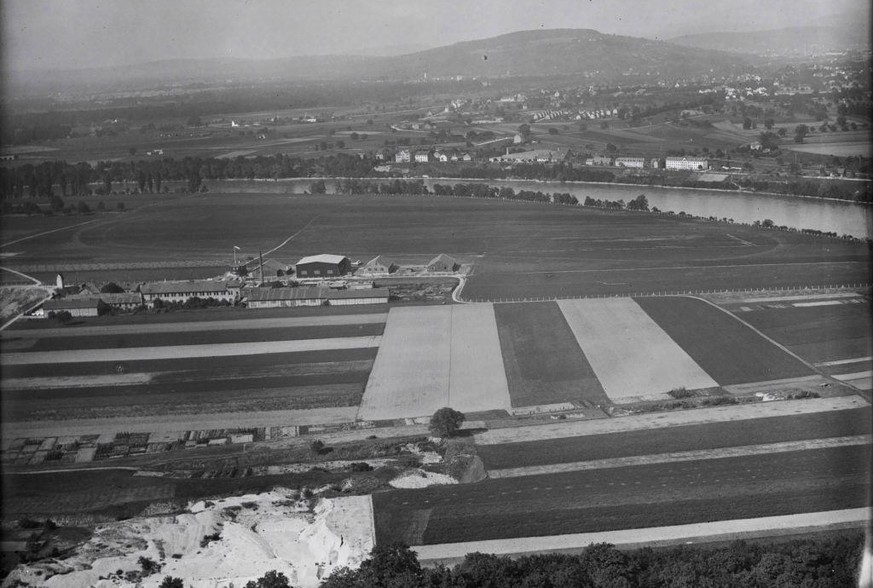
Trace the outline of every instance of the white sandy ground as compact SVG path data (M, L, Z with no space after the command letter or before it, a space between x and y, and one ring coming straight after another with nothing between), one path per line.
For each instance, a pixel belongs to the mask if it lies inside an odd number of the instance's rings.
M873 389L873 371L867 370L867 371L836 375L831 376L834 378L861 390L869 390Z
M737 519L693 524L613 531L480 541L460 543L417 546L412 547L421 561L448 560L464 557L467 553L478 552L502 555L581 549L591 544L604 542L619 546L630 546L651 543L657 544L688 543L735 539L743 536L772 535L780 531L810 531L820 528L864 528L871 515L871 508L850 509L748 519Z
M573 333L607 395L614 401L620 402L632 399L667 399L666 393L673 389L683 387L689 390L716 387L717 383L630 298L563 300L558 303Z
M556 423L490 430L476 435L476 444L484 445L532 441L667 427L780 416L862 408L870 408L870 403L855 395L837 397L757 403L691 409L679 411L631 415L614 418L582 421L563 421Z
M435 306L434 307L394 308L390 311L378 353L365 390L358 416L362 420L386 419L429 415L444 406L448 393L450 378L449 372L452 319L452 306Z
M405 489L414 488L422 488L437 485L457 484L459 482L450 476L443 474L421 470L412 470L401 475L388 482L392 487Z
M50 338L76 336L132 334L190 332L221 331L272 328L308 327L359 324L374 324L386 322L387 313L294 317L283 317L251 319L135 324L67 327L26 330L8 330L3 333L4 338L18 337L23 338Z
M873 435L852 436L743 446L704 450L696 450L585 461L535 466L489 470L488 474L490 478L504 478L610 468L712 459L718 459L756 455L767 455L776 453L815 449L861 445L869 445L873 439Z
M490 303L438 307L396 308L390 311L382 342L369 378L358 417L365 420L401 418L428 416L441 407L449 406L463 412L471 412L495 409L509 409L510 401L493 308Z
M134 433L161 433L194 430L241 428L253 428L275 426L325 425L354 422L357 406L295 410L167 415L140 417L28 421L22 422L4 422L0 432L3 438L66 436L92 434L123 431ZM366 429L366 436L373 433Z
M11 378L2 380L2 386L4 390L41 390L59 388L138 385L150 382L153 374L147 373L126 373L124 374L90 375L84 376L39 377L27 378Z
M185 358L254 355L272 353L282 353L379 347L381 336L360 336L299 340L214 344L102 349L76 349L59 351L3 354L0 358L0 365L23 365L101 361L159 360Z
M101 525L85 547L75 556L62 562L58 571L65 568L71 572L46 579L33 573L40 565L25 567L23 574L15 572L5 580L2 587L12 586L15 579L22 578L33 586L56 588L87 588L132 587L140 585L119 579L98 580L119 570L128 571L141 569L137 559L143 555L163 565L161 571L142 580L142 588L156 588L166 575L184 578L186 588L227 588L232 584L239 587L271 570L276 570L286 575L294 586L305 588L316 586L335 569L342 566L356 567L369 555L375 540L372 504L369 495L320 500L311 513L287 491L277 489L268 493L220 499L208 506L202 502L190 505L188 514L144 518L138 517L127 521ZM201 538L220 532L220 539L201 548ZM222 509L240 506L235 521Z

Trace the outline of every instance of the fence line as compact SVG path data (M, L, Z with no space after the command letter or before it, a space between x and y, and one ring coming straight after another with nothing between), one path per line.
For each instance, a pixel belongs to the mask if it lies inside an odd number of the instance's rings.
M787 286L778 286L770 288L720 289L698 290L673 290L627 293L606 293L566 295L547 297L495 298L477 298L461 301L480 303L525 303L566 300L641 297L693 296L699 295L740 293L738 294L773 292L801 292L811 290L836 290L859 289L871 289L871 283L849 283L845 284L819 285Z

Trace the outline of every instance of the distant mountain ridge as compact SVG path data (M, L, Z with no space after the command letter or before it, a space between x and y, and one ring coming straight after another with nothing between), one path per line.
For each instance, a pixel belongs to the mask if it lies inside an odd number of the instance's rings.
M10 71L9 81L14 85L39 76L48 79L59 87L67 84L112 85L137 84L142 86L218 81L376 79L411 79L433 77L593 75L601 79L616 78L631 74L654 74L664 78L686 77L714 70L723 70L744 64L745 60L729 53L705 50L690 51L684 47L662 41L607 34L587 29L554 29L515 32L486 39L463 42L408 54L388 56L348 55L304 56L270 60L217 59L183 59L153 62L127 66L47 73L20 72Z
M818 25L762 31L744 32L718 32L687 35L669 39L670 43L683 46L711 50L760 55L808 55L825 52L869 47L871 41L863 22L859 22L852 26Z

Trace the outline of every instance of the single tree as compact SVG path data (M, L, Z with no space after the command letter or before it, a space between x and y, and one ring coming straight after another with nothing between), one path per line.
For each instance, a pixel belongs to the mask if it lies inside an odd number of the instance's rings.
M182 579L180 578L170 576L166 576L163 580L159 587L160 588L184 588L184 584Z
M464 414L449 407L443 407L436 411L431 419L429 430L438 437L451 437L458 431L465 418Z
M100 292L103 293L123 293L126 291L121 287L114 282L110 282L101 287Z

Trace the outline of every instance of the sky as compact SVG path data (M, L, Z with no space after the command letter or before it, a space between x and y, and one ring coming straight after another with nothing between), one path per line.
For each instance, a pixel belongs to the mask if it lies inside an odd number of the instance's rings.
M590 28L606 33L664 39L684 34L718 31L762 30L812 24L832 14L870 8L868 0L271 0L0 0L0 37L3 69L23 70L68 69L122 65L167 59L226 57L264 59L303 55L352 53L383 46L432 47L534 28Z

